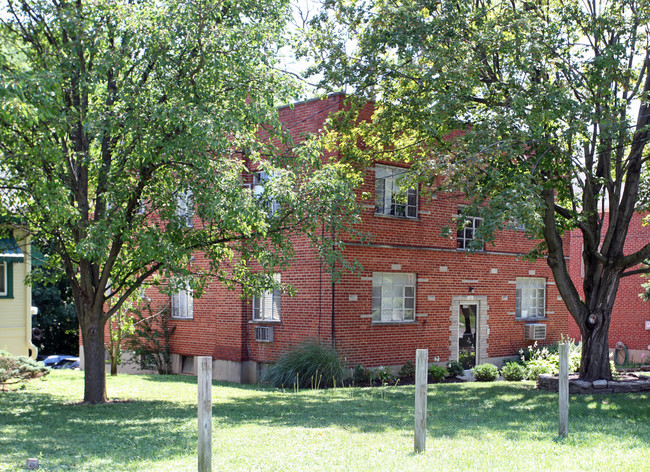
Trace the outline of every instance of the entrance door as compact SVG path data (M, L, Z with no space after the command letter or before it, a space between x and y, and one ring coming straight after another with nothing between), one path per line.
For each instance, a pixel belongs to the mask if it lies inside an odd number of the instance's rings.
M478 309L478 303L462 303L459 307L459 340L458 359L465 369L470 369L476 365L477 341L476 332Z

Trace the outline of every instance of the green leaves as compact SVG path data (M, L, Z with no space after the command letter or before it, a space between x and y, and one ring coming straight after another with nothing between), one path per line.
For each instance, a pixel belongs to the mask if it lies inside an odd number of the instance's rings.
M25 0L5 5L6 14L0 20L3 33L0 54L0 170L4 179L0 192L0 212L19 216L36 239L50 245L58 256L49 259L63 264L83 317L104 312L104 292L109 280L112 290L110 316L148 276L159 274L154 283L166 282L175 276L192 276L198 293L211 277L229 284L245 283L257 291L272 284L268 275L291 259L293 253L288 233L305 233L316 242L318 226L324 222L338 227L342 216L355 210L353 170L321 162L321 148L314 139L295 143L279 121L277 107L293 99L299 86L274 70L277 50L285 42L283 29L290 10L286 0L266 0L251 2L115 2L110 0L88 3L62 4L41 0ZM246 184L257 166L275 175L258 196ZM198 251L204 253L207 261L194 259Z

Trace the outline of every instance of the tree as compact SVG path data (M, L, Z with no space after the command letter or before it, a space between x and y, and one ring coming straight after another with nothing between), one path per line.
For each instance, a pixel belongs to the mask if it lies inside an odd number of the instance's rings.
M322 74L321 86L352 88L359 102L376 100L372 122L339 119L336 139L353 158L391 155L413 163L413 170L426 182L443 190L462 191L485 220L479 234L486 242L514 219L525 225L530 235L543 240L534 255L546 257L566 306L580 328L583 344L580 377L589 380L611 378L608 357L608 331L620 278L649 271L642 263L650 254L650 243L633 252L626 252L625 243L632 214L648 210L648 153L646 146L650 130L650 5L647 1L508 0L444 1L407 0L396 2L383 0L357 1L330 0L314 19L303 51L320 59L310 72ZM582 254L584 266L583 298L568 273L563 236L575 228L585 244Z
M317 239L319 222L335 203L344 215L354 207L354 176L345 165L322 162L316 142L306 139L298 147L279 123L276 107L294 95L296 87L273 68L277 48L282 44L281 32L288 12L287 0L166 2L8 0L0 17L3 46L0 50L0 168L3 179L0 191L0 213L17 217L36 242L51 246L50 267L62 266L70 283L84 344L85 402L105 402L104 324L142 284L166 284L169 292L190 286L198 296L208 281L220 281L231 287L243 287L244 295L272 287L274 268L288 263L293 255L289 233L302 232ZM255 194L243 184L253 165L261 167L270 177L261 194ZM210 266L197 267L193 255L201 250Z

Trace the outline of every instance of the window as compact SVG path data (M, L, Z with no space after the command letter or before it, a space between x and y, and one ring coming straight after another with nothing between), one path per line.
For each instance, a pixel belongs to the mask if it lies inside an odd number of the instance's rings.
M407 174L408 170L403 168L381 165L375 165L375 214L388 215L403 217L413 218L417 217L417 188L405 188L400 184L400 180Z
M373 276L372 299L372 320L376 322L403 321L415 321L415 285L416 275L411 273L384 273L374 272Z
M144 215L146 212L146 200L142 198L138 199L137 214Z
M545 318L545 288L546 282L544 278L516 278L516 318L528 319Z
M462 227L457 230L457 248L465 250L469 248L471 241L475 239L476 235L476 232L484 219L477 217L463 214L463 209L459 207L458 213L462 223Z
M7 286L7 263L3 262L0 262L0 296L6 296L8 295Z
M13 237L9 237L7 238L0 238L0 297L5 298L13 298L13 267L14 263L22 263L25 259L24 254Z
M270 180L272 176L265 172L260 171L253 173L253 191L254 195L262 197L261 196L263 192L265 184ZM279 211L280 207L279 203L275 200L271 200L269 203L269 216L273 215Z
M186 190L184 191L180 191L177 195L177 205L176 214L182 222L184 222L187 227L193 227L193 211L194 205L193 194L191 190Z
M275 290L264 292L258 296L253 298L253 320L258 321L280 321L281 301L281 289L273 289ZM279 274L274 274L274 279L279 283L281 279Z
M187 283L185 290L180 290L172 294L171 303L172 311L171 316L174 318L182 318L189 319L193 318L193 291Z

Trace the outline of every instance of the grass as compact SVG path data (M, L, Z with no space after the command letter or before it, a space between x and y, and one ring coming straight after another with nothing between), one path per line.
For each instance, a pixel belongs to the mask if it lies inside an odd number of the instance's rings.
M571 397L569 438L557 438L557 396L536 390L530 383L499 383L438 384L429 386L427 452L413 454L414 386L320 390L304 390L297 393L215 382L213 389L213 471L284 471L289 470L330 471L488 470L521 471L554 470L650 471L650 394L627 394ZM197 418L196 413L196 378L180 376L120 376L108 379L108 395L118 401L104 405L79 405L83 391L83 373L55 370L47 377L30 382L26 389L0 394L0 471L24 470L27 457L39 457L41 471L196 471Z

